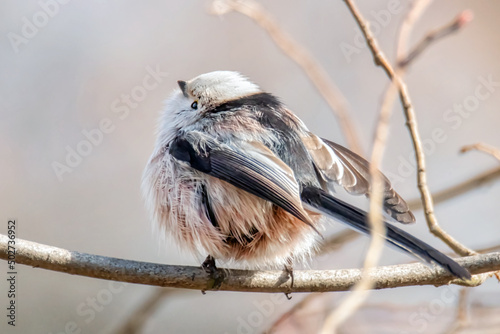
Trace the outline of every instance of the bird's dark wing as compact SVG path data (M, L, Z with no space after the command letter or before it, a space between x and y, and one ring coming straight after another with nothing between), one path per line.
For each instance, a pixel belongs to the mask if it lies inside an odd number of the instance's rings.
M301 194L302 201L312 209L319 211L348 225L355 230L368 234L370 233L370 228L367 222L367 213L362 210L340 200L334 197L323 190L315 187L304 187ZM398 248L415 256L427 262L437 264L455 276L464 279L471 279L470 273L453 260L426 243L404 231L386 222L385 223L386 231L385 239L390 243Z
M325 183L334 182L343 187L347 192L357 195L368 195L370 190L370 179L369 162L360 156L346 148L333 142L318 137L311 133L308 133L301 138L309 152L320 175ZM405 224L415 222L415 218L405 201L396 193L387 177L380 173L384 186L384 208L387 213L397 221Z
M297 182L291 169L263 144L252 142L236 142L230 145L221 143L215 139L199 132L193 132L178 137L170 144L169 153L178 160L188 163L191 167L199 171L225 181L256 196L269 201L280 207L301 220L315 229L302 206Z

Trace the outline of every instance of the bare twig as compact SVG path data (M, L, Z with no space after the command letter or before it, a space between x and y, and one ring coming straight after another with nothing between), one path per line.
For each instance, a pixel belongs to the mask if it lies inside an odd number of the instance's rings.
M302 309L313 300L322 295L315 293L308 295L282 315L270 326L268 330L264 331L265 334L271 334L275 332L284 322L290 318L297 312Z
M498 160L500 161L500 150L492 146L482 143L475 143L477 144L468 145L461 148L460 153L464 153L468 152L472 150L477 150L483 152L492 156Z
M234 10L250 18L262 28L266 31L279 48L290 58L299 65L328 104L335 114L339 121L339 124L346 138L349 148L356 152L361 153L362 151L354 125L349 115L346 99L322 67L308 51L289 35L277 24L275 19L257 2L252 0L241 1L231 0L217 0L212 3L212 12L217 15L223 15Z
M484 254L493 252L500 251L500 244L498 244L496 245L479 249L476 251L480 254Z
M386 232L382 217L383 186L379 171L388 134L389 125L389 121L392 109L392 102L383 104L381 110L376 130L370 165L370 175L371 181L369 217L369 221L372 239L364 263L363 272L368 273L376 266L381 256L384 243L384 236ZM373 284L369 275L365 274L353 289L351 294L326 318L321 332L325 334L328 333L335 333L341 324L347 320L362 304L366 299ZM366 22L365 20L357 10L354 4L346 1L353 15L358 15L357 19L361 22ZM395 95L397 91L395 85L391 85L392 89L388 90L387 94ZM377 43L369 30L367 39L371 39L375 43ZM390 100L389 97L384 100Z
M357 23L360 29L373 56L374 63L378 66L381 66L388 76L392 79L394 75L394 71L392 67L387 59L385 55L380 49L376 40L370 30L368 21L364 20L362 14L354 4L352 0L344 0L348 8L351 12Z
M113 258L70 251L16 238L16 263L70 274L138 284L199 290L212 290L216 282L221 284L217 290L230 291L263 292L311 292L348 291L364 274L358 269L326 270L316 271L312 270L294 271L294 285L292 290L283 278L283 271L218 270L222 281L214 282L202 268L185 266L164 265ZM415 263L411 264L377 267L368 273L374 283L374 289L380 289L420 285L431 285L438 286L450 284L464 284L462 280L456 280L442 268L430 268L423 264ZM500 252L456 259L458 263L474 275L500 270ZM0 259L8 259L8 237L0 234ZM481 284L483 280L477 281L474 276L469 285Z
M378 170L382 156L388 131L388 126L394 100L399 87L400 89L404 84L401 80L399 75L393 71L386 57L380 50L376 40L370 30L367 22L352 0L345 0L346 4L351 12L363 33L368 45L374 56L374 60L376 64L382 66L393 80L385 95L384 102L381 109L380 116L375 137L375 140L370 167L370 174L372 181L372 187L369 217L372 224L372 237L378 233L378 238L373 238L365 263L365 270L369 270L370 266L377 262L380 255L383 240L380 233L385 233L380 212L382 201L382 186L379 179ZM365 299L367 295L366 290L370 288L371 282L364 277L356 286L353 293L326 319L322 332L324 333L335 332L339 325L349 317L361 304ZM400 41L406 42L405 34L409 35L412 26L423 10L431 1L424 0L415 2L415 6L408 16L407 21L403 30L403 35ZM407 64L418 54L416 52L412 57L408 59Z
M415 114L407 92L406 85L399 87L401 88L400 95L404 108L405 115L407 119L407 124L412 138L415 151L418 169L417 177L418 181L418 187L421 194L426 220L430 230L432 233L443 241L458 254L463 255L461 256L475 254L475 252L460 243L439 226L437 219L434 212L434 208L432 196L427 185L427 181L425 157L419 133Z
M414 25L428 6L432 3L433 0L417 0L412 3L412 7L403 21L398 38L397 49L397 55L398 63L405 61L407 66L417 57L415 55L408 59L407 55L408 49L407 44ZM487 182L490 178L495 178L500 176L500 167L495 174L480 176L476 179L471 179L469 184L465 183L438 194L434 195L434 199L437 203L452 197L455 194L463 193L475 185L479 186L483 182ZM325 242L318 253L318 256L339 248L345 243L357 238L359 234L351 229L334 236ZM445 27L452 25L457 26L456 20L460 20L461 24L459 26L463 26L464 21L463 16L467 13L466 17L470 17L470 12L466 11L461 14ZM423 205L421 199L407 202L409 206L412 210L421 209ZM389 105L393 104L386 97L383 101ZM375 43L377 49L376 42L371 36L370 40ZM401 69L401 75L405 72ZM389 96L392 94L385 94Z
M141 333L144 326L146 322L153 314L155 310L161 302L163 302L166 296L173 293L173 290L164 288L162 289L156 289L143 304L140 305L135 311L120 328L114 333L119 334L134 334Z
M317 251L316 256L320 256L339 249L347 243L355 239L360 236L360 233L350 229L346 229L343 231L339 232L326 240L321 246L319 250Z
M397 84L399 91L399 95L407 121L406 123L410 132L415 152L418 170L417 177L418 188L420 190L427 223L431 232L443 241L458 254L462 255L468 255L475 254L474 250L469 249L461 244L439 226L434 211L432 197L427 185L425 157L419 132L416 118L412 103L406 86L399 73L396 73L379 47L376 41L371 34L366 22L362 20L360 12L354 7L351 0L344 0L350 9L358 24L367 42L368 47L372 53L375 64L381 66L388 76Z
M426 36L419 42L416 45L408 54L405 58L398 59L398 66L402 68L407 66L411 61L417 57L433 43L458 31L465 25L472 20L473 16L472 12L470 10L466 10L459 14L454 20L447 24L441 27L426 34Z
M399 82L400 88L400 98L407 121L407 125L409 129L415 152L418 170L417 177L418 187L421 193L421 197L427 223L431 232L442 240L456 252L461 255L469 255L476 254L474 251L464 246L456 240L443 229L438 224L434 211L433 199L427 185L425 157L422 146L418 129L416 117L413 108L407 89L406 85L400 78ZM417 53L412 56L405 56L401 51L398 56L402 59L406 59L406 66L416 58ZM456 18L451 25L457 29L463 26L466 21L463 17L458 20L462 23L456 25ZM403 68L401 66L401 76L403 72ZM429 4L424 4L424 8ZM426 0L421 1L426 2Z
M470 321L468 311L467 298L469 290L466 288L461 288L459 295L459 299L457 305L456 317L450 327L445 333L450 334L454 334L458 333L463 329L470 325Z
M370 30L367 22L352 0L344 0L358 24L373 55L375 63L383 68L388 76L392 79L392 83L387 91L381 111L380 118L377 130L370 169L372 181L372 187L377 190L372 190L369 215L372 226L372 238L378 234L378 238L373 238L365 263L365 271L375 264L378 260L382 246L382 238L380 233L385 230L383 226L380 211L382 200L382 187L378 179L378 167L381 159L388 127L388 121L396 94L399 88L401 100L406 111L412 111L412 106L404 83L401 78L403 70L402 68L395 72L385 56L378 46L377 42ZM347 319L360 306L367 296L367 289L370 289L371 283L367 274L355 287L353 293L333 312L327 317L321 333L328 333L335 332L339 325ZM427 1L422 1L421 5L416 4L408 17L414 21L406 25L404 32L409 35L410 28L418 16L415 12L421 11L431 2ZM420 151L418 145L421 146L415 122L413 122L413 134L416 152ZM409 57L406 64L412 61L423 50L423 46ZM419 184L425 184L425 173L419 180ZM443 231L439 231L441 235L452 239ZM382 230L377 232L377 228Z
M411 33L415 24L422 15L427 8L434 0L416 0L412 2L411 7L403 21L399 33L396 51L396 63L400 63L403 59L407 57L408 52L409 48L408 45L410 38Z
M433 193L433 198L434 204L440 203L461 195L469 191L473 190L482 186L496 179L500 178L500 167L495 168L480 174L470 179L465 181L446 189ZM419 198L414 200L408 201L408 205L410 206L412 210L417 210L422 208L422 202Z

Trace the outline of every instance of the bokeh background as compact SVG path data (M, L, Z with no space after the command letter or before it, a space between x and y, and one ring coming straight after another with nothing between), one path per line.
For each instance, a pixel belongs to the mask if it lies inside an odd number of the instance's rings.
M316 134L346 144L334 115L300 68L278 49L266 33L248 18L234 12L220 17L208 14L211 1L39 1L4 1L0 3L0 232L6 233L8 219L17 219L17 237L76 251L136 260L172 264L199 265L194 257L179 252L175 245L159 242L150 225L140 193L140 176L153 147L156 122L163 103L179 79L186 80L199 74L219 69L240 71L283 100ZM499 147L500 101L500 41L498 16L500 3L483 0L443 0L434 2L417 25L411 40L415 42L431 29L441 26L465 9L472 9L475 19L463 30L431 47L411 67L407 79L423 138L428 140L428 175L430 189L436 192L498 165L494 159L479 153L457 154L461 146L480 141ZM6 325L7 287L5 262L0 261L0 333L115 333L144 301L160 291L156 288L80 277L18 265L18 304L16 328ZM281 26L313 54L346 96L365 154L371 149L375 121L388 80L382 70L374 65L367 47L358 48L355 41L359 32L343 1L294 1L276 0L263 3ZM274 300L268 294L219 292L178 291L166 297L151 314L141 333L260 333L306 295L294 294L292 301ZM458 288L413 287L372 292L367 305L342 327L342 333L440 333L453 322ZM480 248L500 243L498 217L499 183L492 183L435 207L441 226L469 247ZM418 197L415 172L409 165L413 161L411 144L400 106L396 103L383 169L392 176L397 190L409 200ZM381 28L377 37L390 59L394 59L395 38L410 2L393 0L358 1L363 14ZM469 294L473 324L479 333L499 331L500 322L492 316L500 305L499 285L492 279ZM313 333L323 318L346 294L329 292L318 297L300 316L280 328L289 333ZM359 238L337 251L311 262L311 269L360 268L369 239ZM493 81L490 94L462 116L453 111L454 106L470 102L483 79ZM419 223L406 229L444 251L448 248L428 232L421 211L415 211ZM69 151L79 148L88 154L58 177L53 166L65 163ZM82 147L86 131L97 130L104 119L109 131L91 147ZM385 249L382 264L406 263L414 260L392 249ZM156 72L155 88L141 89L149 73ZM382 19L379 14L395 4L400 11ZM439 143L430 139L437 128L445 135ZM349 56L342 50L347 44L358 50ZM338 224L332 224L327 234L341 230ZM455 297L443 299L444 288Z

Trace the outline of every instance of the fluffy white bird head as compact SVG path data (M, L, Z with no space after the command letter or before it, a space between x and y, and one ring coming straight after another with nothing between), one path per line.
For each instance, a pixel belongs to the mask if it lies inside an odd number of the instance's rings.
M227 71L216 71L201 75L187 82L179 81L180 88L185 97L192 97L198 101L198 107L212 107L226 101L261 92L260 88L255 84L249 81L250 80L237 72Z
M189 130L192 125L196 124L201 125L200 120L204 117L207 112L213 111L214 108L225 103L225 102L262 92L260 88L244 76L237 72L229 71L215 71L209 73L203 74L188 81L178 81L179 88L175 89L171 96L166 100L161 122L158 130L160 142L165 143L171 141L173 135L181 129Z

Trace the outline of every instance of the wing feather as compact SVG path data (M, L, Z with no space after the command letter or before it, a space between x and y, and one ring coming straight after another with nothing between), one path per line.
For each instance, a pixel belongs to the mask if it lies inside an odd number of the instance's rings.
M301 220L315 229L307 213L302 206L298 184L291 169L270 150L265 145L254 142L235 142L230 145L221 143L215 139L202 133L193 131L175 139L169 147L169 153L177 159L189 163L192 168L225 181L256 196L269 201L280 207Z
M357 154L338 144L318 137L311 133L307 133L303 138L304 143L308 149L316 167L324 181L329 182L334 182L342 187L351 194L368 196L370 189L370 179L369 162ZM397 221L405 224L414 222L415 218L407 204L392 187L390 182L384 174L380 173L384 186L384 208L389 215Z

